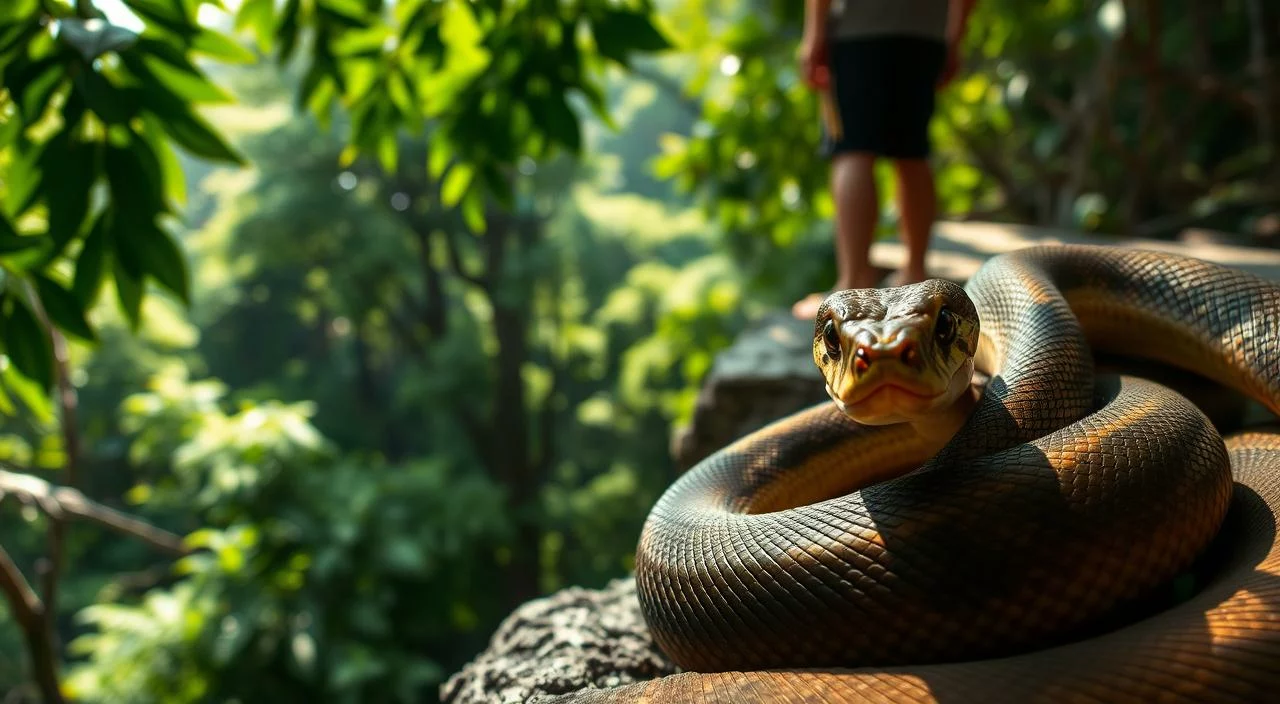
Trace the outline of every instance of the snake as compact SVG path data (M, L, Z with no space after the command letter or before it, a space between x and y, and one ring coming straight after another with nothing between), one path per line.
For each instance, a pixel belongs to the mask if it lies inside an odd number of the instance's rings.
M1115 246L1048 244L989 258L963 286L939 278L895 288L842 290L829 294L814 320L813 355L831 399L744 435L676 478L650 510L636 547L634 572L641 613L656 645L682 670L677 674L613 688L581 690L571 700L588 702L1275 701L1280 692L1280 429L1265 426L1221 434L1202 410L1175 389L1140 376L1143 363L1167 364L1253 399L1280 415L1280 286L1262 277L1184 255ZM1117 354L1135 363L1116 373L1099 368L1098 354Z

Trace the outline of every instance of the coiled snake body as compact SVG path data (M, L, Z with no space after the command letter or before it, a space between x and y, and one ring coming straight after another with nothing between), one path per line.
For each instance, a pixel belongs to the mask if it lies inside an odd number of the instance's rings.
M1280 287L1263 279L1198 260L1160 253L1084 246L1050 246L1023 250L989 260L964 289L938 280L896 289L836 292L818 313L813 352L834 401L777 422L726 447L678 479L653 508L636 549L636 577L642 609L654 639L686 673L580 697L612 701L1280 701L1280 560L1275 515L1280 509L1280 435L1265 430L1222 439L1204 414L1181 395L1148 380L1095 374L1093 351L1106 351L1173 364L1238 390L1280 413ZM1108 622L1136 599L1150 596L1207 554L1214 565L1191 599L1127 625ZM969 383L975 369L990 379L983 389Z

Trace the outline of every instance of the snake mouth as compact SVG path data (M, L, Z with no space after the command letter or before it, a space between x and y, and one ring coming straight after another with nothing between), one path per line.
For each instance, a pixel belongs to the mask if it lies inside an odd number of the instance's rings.
M924 390L896 379L885 379L875 383L858 385L863 389L855 397L848 400L846 404L853 407L872 402L887 394L893 395L909 402L914 400L928 402L936 399L946 391Z
M828 383L827 391L839 409L848 417L864 425L878 425L917 421L936 413L950 404L969 383L972 375L972 362L968 362L955 371L943 388L928 385L905 370L899 373L887 373L873 380L863 380L838 394Z
M863 409L878 403L886 403L905 410L903 406L922 406L921 410L930 407L943 394L939 393L928 395L918 394L904 387L894 384L886 384L849 406L853 410Z
M872 386L852 399L842 399L833 394L833 399L842 412L861 422L888 422L888 418L904 418L922 415L936 408L946 392L924 392L891 380L885 380Z

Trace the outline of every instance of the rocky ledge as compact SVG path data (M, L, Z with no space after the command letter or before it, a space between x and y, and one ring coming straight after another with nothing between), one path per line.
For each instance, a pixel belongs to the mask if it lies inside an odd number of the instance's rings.
M526 603L514 611L497 630L488 649L452 677L441 687L441 700L446 704L504 704L548 702L562 695L589 688L607 688L672 674L677 670L663 656L650 637L641 614L633 578L615 580L601 590L570 588Z

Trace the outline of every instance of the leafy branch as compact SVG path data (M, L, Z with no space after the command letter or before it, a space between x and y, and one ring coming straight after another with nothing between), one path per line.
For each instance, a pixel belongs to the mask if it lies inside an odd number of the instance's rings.
M81 519L100 525L121 535L138 540L159 552L172 557L182 557L190 552L180 536L156 527L140 519L93 501L74 488L63 486L55 486L44 480L29 474L0 469L0 495L13 495L25 504L35 506L55 522L65 522L71 519Z
M15 495L23 504L35 506L49 517L48 556L42 566L43 596L38 596L6 551L0 545L0 583L27 641L34 676L45 702L63 702L57 678L58 649L56 623L59 580L65 565L65 534L68 520L74 518L90 521L139 540L167 554L180 557L188 552L180 537L90 500L73 486L77 483L80 451L77 418L78 397L70 380L70 361L67 341L48 316L46 307L34 287L27 287L29 305L38 319L37 339L48 339L53 352L53 373L58 391L55 395L66 460L63 470L68 486L57 487L36 476L0 469L0 497ZM12 335L6 341L11 352L14 348ZM11 305L20 306L16 296Z

